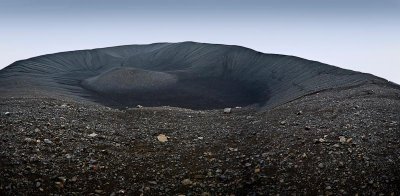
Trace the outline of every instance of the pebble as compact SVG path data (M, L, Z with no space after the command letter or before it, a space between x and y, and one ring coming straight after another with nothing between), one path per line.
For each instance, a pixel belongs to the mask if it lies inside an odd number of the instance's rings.
M300 111L296 113L298 114L296 115L299 115L304 114L302 113L304 112Z
M101 190L97 190L99 189L95 190L95 194L96 193L100 194L104 192Z
M337 148L340 147L340 146L341 145L337 144L332 145Z
M44 141L43 139L44 143L48 144L52 144L53 142L52 141L48 139L44 139Z
M339 140L341 143L345 143L346 142L346 138L343 136L339 136Z
M326 189L327 190L331 190L332 189L331 186L327 186Z
M159 134L157 137L158 141L163 143L168 141L168 140L167 136L163 134Z
M56 187L61 188L65 187L64 186L62 182L55 182Z
M93 133L92 133L87 136L91 137L95 137L99 134Z
M153 185L157 185L157 182L155 181L149 181L149 183Z
M231 148L230 146L229 150L235 152L239 151L238 150L238 148Z
M225 108L224 111L224 113L231 113L231 108Z
M319 163L318 166L319 168L323 168L324 166L324 164L323 163Z
M189 185L193 184L191 183L193 182L189 179L185 179L181 181L182 184L186 186Z

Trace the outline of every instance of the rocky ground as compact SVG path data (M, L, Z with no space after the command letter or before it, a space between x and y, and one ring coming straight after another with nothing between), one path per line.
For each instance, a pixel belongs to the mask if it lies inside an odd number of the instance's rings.
M105 107L49 98L0 98L0 195L163 195L238 195L301 194L322 195L371 194L400 195L400 90L383 86L370 84L354 88L325 91L304 97L269 111L261 113L248 109L234 108L229 114L219 110L198 111L166 107L118 110Z

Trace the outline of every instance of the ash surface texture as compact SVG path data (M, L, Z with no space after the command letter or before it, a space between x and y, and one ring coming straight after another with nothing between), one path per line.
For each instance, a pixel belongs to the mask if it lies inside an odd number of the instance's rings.
M61 53L19 61L0 71L0 195L244 195L301 194L314 195L400 195L400 86L371 75L345 70L316 62L289 56L264 54L240 47L185 42L174 44L168 43L119 47ZM131 107L139 104L145 107Z

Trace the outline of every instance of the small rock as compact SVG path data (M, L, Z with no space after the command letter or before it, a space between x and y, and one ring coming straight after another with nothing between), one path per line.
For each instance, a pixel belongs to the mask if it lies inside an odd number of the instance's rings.
M6 116L10 116L12 114L10 112L6 112L4 113Z
M319 163L318 166L320 168L324 168L324 164L323 163Z
M167 136L163 134L159 134L157 137L158 141L162 142L163 143L167 141L168 141L168 140Z
M61 182L55 182L56 187L59 188L63 188L64 186L65 185Z
M298 111L297 114L298 115L304 114L303 113L302 111Z
M229 150L235 152L239 151L238 150L238 148L231 148L230 146Z
M332 145L337 148L340 147L340 146L341 145L337 144Z
M324 189L329 190L333 189L330 187L332 186L328 186Z
M143 108L143 106L141 105L137 105L136 108Z
M36 186L37 188L41 186L41 182L36 182Z
M199 140L203 140L205 138L203 137L198 137Z
M29 138L25 138L24 141L28 143L32 143L37 141L36 140Z
M96 191L94 192L100 194L104 192L101 190L94 190Z
M157 185L157 182L155 181L149 181L149 183L153 185Z
M343 136L339 136L339 140L341 143L345 143L346 142L346 138Z
M73 176L69 181L74 182L78 181L77 180L77 176Z
M280 125L285 125L286 123L286 121L280 121Z
M185 179L181 181L182 184L186 186L189 185L193 184L191 183L193 182L189 179Z
M306 130L310 130L312 128L309 126L305 126L304 130L305 129Z
M246 168L247 167L250 167L251 165L251 163L245 163Z
M44 143L48 144L52 144L53 142L52 141L48 139L44 139L44 141L43 139Z
M99 134L93 133L92 133L87 136L91 137L95 137Z
M260 168L256 168L254 171L255 173L259 173L261 171Z
M224 113L231 113L231 108L225 108L224 111Z
M67 179L65 177L61 176L62 177L58 177L58 180L62 183L64 184L65 183Z
M374 182L375 181L371 180L370 179L369 184L373 184Z

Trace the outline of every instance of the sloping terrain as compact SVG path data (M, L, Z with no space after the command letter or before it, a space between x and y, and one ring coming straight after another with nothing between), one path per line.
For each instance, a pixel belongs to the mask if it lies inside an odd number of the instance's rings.
M0 71L0 92L3 96L28 96L35 94L54 96L58 95L78 100L97 102L110 106L121 107L129 107L138 105L151 106L161 106L165 105L197 109L208 109L241 106L250 106L265 109L271 108L307 94L326 89L357 85L370 82L388 82L377 77L291 56L269 54L265 54L249 49L237 46L233 46L190 42L180 43L161 43L146 45L135 45L67 52L46 55L16 62Z
M233 109L231 114L224 114L222 110L200 111L166 107L119 110L101 106L46 98L1 98L0 103L0 195L47 195L51 194L74 195L218 195L273 195L277 194L338 195L398 195L400 191L400 90L385 85L368 84L352 88L331 90L309 95L264 113L244 109ZM167 142L158 141L158 136L167 136Z

